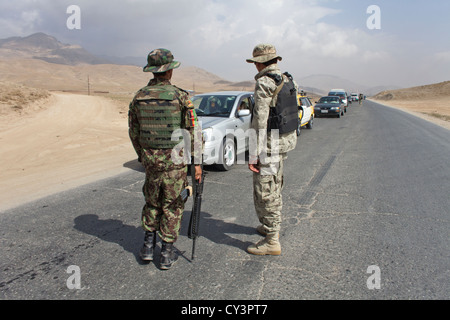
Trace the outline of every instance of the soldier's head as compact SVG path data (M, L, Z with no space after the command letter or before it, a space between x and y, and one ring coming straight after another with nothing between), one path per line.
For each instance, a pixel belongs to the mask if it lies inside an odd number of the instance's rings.
M148 54L147 61L147 65L143 69L144 72L152 72L155 77L164 78L171 77L173 69L180 67L180 62L174 60L174 57L170 50L165 49L161 48L160 49L156 49L152 51Z
M247 59L245 60L249 63L254 63L259 71L270 65L282 60L282 57L277 54L275 46L268 44L260 44L254 47L253 54L253 58Z

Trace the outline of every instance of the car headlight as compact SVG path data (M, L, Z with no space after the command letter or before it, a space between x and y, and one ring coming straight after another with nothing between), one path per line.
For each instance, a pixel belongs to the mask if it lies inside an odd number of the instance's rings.
M202 129L203 137L204 141L207 142L212 140L213 133L213 129L211 128L207 128L203 130Z

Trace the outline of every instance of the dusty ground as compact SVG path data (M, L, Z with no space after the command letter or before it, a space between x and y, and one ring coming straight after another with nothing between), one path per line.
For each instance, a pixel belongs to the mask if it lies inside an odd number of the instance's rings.
M127 117L128 104L131 99L130 95L117 95L112 98L101 96L89 96L80 94L49 92L42 89L31 89L15 84L2 83L0 93L0 210L4 210L45 196L114 175L137 167L136 156L129 140ZM424 115L416 111L422 112L425 103L430 112L445 114L449 107L446 99L437 99L436 101L420 102L414 101L417 105L410 101L405 103L396 101L376 101L409 110L417 115L450 129L450 122L436 117Z
M372 98L375 102L398 108L430 121L434 122L450 130L450 81L446 81L439 83L409 88L382 92Z
M127 104L115 102L104 97L69 94L65 93L52 93L50 96L30 105L21 105L20 108L1 104L2 115L0 117L0 182L0 210L37 199L44 196L116 174L130 169L136 157L129 140L126 114Z

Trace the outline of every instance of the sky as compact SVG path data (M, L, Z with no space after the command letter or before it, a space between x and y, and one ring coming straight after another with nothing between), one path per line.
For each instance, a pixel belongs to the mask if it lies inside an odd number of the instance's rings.
M283 60L279 64L282 71L289 71L296 79L319 74L327 74L341 77L366 86L391 85L406 87L435 83L450 80L450 1L445 0L230 0L1 0L0 5L0 39L16 36L26 36L40 31L55 37L62 42L80 45L92 53L99 55L142 57L142 66L146 64L147 53L156 48L168 48L182 65L199 67L230 81L241 81L252 80L256 73L255 66L244 61L252 56L253 47L260 43L272 43ZM67 10L72 5L78 6L79 12ZM378 9L367 11L374 6Z

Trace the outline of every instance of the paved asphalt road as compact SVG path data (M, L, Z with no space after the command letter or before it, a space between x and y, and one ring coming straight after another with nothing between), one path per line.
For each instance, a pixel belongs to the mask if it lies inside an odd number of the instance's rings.
M143 232L138 224L143 201L141 191L144 175L136 162L124 164L131 170L124 174L58 194L0 213L0 299L114 299L239 300L358 299L450 299L450 293L450 220L450 131L403 112L366 101L362 107L354 103L343 118L316 118L313 130L303 129L296 149L290 153L286 165L282 232L280 236L283 255L276 257L251 256L244 249L261 238L254 230L258 223L253 209L251 174L246 165L239 165L229 172L220 172L208 168L196 260L190 261L192 241L187 238L187 228L192 200L188 200L180 237L175 246L184 254L170 271L162 271L158 268L159 258L153 263L143 265L137 255L143 240ZM79 266L81 289L68 289L67 281L73 285L76 272L67 273L69 266Z

